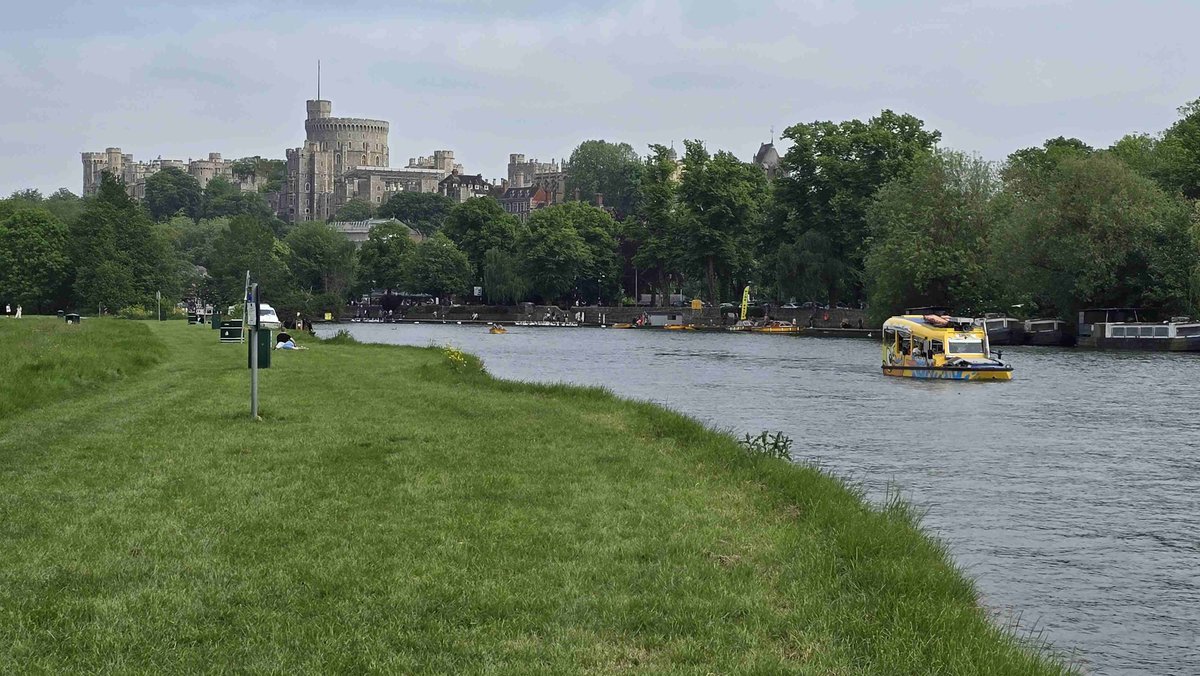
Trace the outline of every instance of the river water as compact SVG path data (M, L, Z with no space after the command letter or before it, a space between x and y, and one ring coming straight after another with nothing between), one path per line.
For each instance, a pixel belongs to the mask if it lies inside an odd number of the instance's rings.
M355 324L321 329L322 336L344 327L362 341L422 346L452 344L481 357L491 374L508 379L602 385L625 397L654 401L736 434L781 430L797 441L792 454L863 485L876 500L891 486L926 513L925 527L948 544L956 561L976 580L986 603L1005 622L1019 622L1096 674L1200 674L1200 355L1102 352L1028 347L1004 349L1016 372L1008 383L927 382L881 376L876 341L761 335L597 329L510 328L507 335L489 335L482 326Z

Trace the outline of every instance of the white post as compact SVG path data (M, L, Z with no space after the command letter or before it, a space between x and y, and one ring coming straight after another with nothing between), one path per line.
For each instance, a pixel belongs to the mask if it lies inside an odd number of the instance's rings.
M250 288L250 293L246 307L246 317L250 332L250 345L249 350L250 358L251 420L258 419L258 345L257 334L259 322L258 313L258 283L253 283ZM252 323L250 315L253 311Z

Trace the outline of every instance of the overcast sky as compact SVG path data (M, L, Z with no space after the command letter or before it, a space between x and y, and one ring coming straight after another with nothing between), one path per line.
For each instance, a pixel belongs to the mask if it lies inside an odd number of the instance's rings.
M748 160L760 144L793 123L867 117L885 108L912 113L943 133L943 145L1000 160L1012 150L1065 134L1104 147L1127 132L1161 130L1177 119L1176 107L1200 96L1200 1L1138 2L985 0L944 2L798 0L754 3L639 0L611 3L537 0L394 2L348 0L159 2L47 2L7 6L0 24L0 195L21 188L82 190L80 152L118 146L138 159L200 157L215 151L231 158L254 155L278 158L303 142L304 101L316 95L316 59L322 59L322 96L333 101L334 115L388 119L392 166L440 148L452 149L468 171L503 177L509 152L545 160L568 155L580 141L591 138L627 141L644 154L648 143L697 138Z

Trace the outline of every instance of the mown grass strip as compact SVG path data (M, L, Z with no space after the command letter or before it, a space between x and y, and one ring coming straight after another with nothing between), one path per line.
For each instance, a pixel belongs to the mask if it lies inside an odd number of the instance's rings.
M746 456L732 439L659 407L620 400L600 390L512 383L490 379L470 357L458 367L439 350L314 342L306 352L276 353L263 378L263 422L248 421L244 345L219 345L211 331L178 325L149 327L167 345L164 365L99 393L22 414L60 422L45 434L17 424L0 433L0 541L0 671L216 671L444 673L792 672L809 673L1065 673L1063 663L990 623L971 586L901 505L875 511L837 481L811 469ZM38 453L17 452L36 442Z
M0 418L20 411L87 394L118 380L137 374L159 362L165 354L163 342L145 323L113 320L86 320L80 324L68 324L60 319L45 317L28 317L18 320L5 317L0 322Z

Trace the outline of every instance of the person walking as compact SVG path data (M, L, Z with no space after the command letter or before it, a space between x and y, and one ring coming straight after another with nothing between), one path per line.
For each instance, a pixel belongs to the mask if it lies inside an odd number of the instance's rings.
M18 305L16 309L15 319L20 319L22 316L22 306Z

